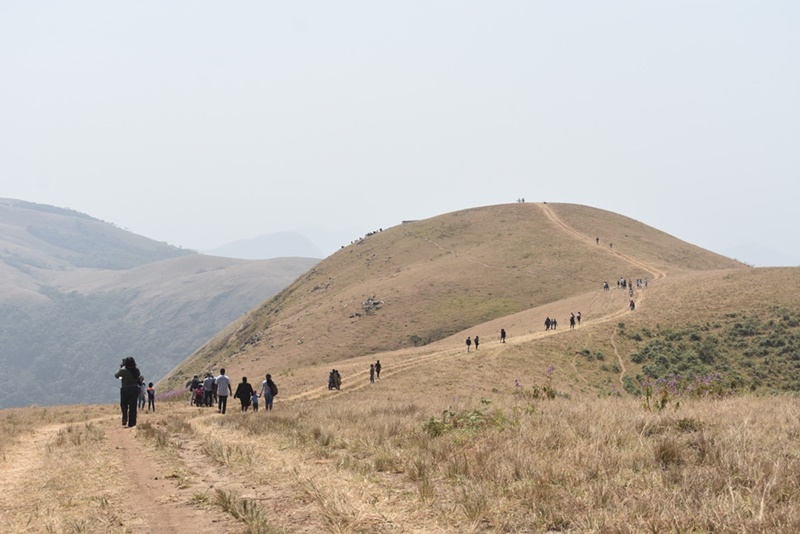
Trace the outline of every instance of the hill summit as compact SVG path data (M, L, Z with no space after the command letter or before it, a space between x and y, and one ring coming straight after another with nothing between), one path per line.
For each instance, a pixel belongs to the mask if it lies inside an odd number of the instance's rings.
M409 222L366 236L325 259L291 285L225 329L174 370L164 384L174 387L195 373L224 367L259 376L265 369L282 370L316 366L382 352L428 345L474 326L534 309L598 291L604 282L624 278L658 279L664 276L725 269L746 269L746 265L687 243L624 216L580 205L519 203L462 210L424 220Z

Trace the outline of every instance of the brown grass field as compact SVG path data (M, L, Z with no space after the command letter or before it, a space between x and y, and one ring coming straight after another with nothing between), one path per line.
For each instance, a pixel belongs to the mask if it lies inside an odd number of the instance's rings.
M578 206L522 204L470 210L386 230L342 250L211 341L158 386L162 392L181 387L187 375L225 365L235 385L246 374L253 383L270 371L281 389L272 412L242 413L232 398L225 416L210 408L190 407L185 393L171 401L157 401L157 413L143 413L135 430L120 427L117 406L34 407L0 411L0 472L6 488L0 496L0 519L8 532L310 532L676 532L800 532L800 407L791 382L799 367L800 269L750 269L620 216ZM739 377L704 395L681 392L643 397L625 389L659 358L635 362L634 355L670 345L663 359L713 345L713 353L675 362ZM649 278L649 288L635 290L636 311L628 311L628 295L613 283L619 276ZM344 378L341 392L326 389L327 371L337 367ZM385 305L353 318L352 310L373 295ZM367 367L378 357L383 365L381 379L370 385ZM568 313L582 310L583 324L570 331ZM480 349L466 352L465 337L480 335ZM559 329L544 332L543 317L559 317ZM497 339L500 327L509 333L505 345ZM612 283L612 291L601 291L602 280Z

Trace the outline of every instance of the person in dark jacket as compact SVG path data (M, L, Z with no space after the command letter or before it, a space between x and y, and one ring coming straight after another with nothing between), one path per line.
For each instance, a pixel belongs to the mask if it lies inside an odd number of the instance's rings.
M133 427L136 425L137 412L137 403L140 391L139 378L141 374L133 357L126 357L122 362L120 369L115 373L115 377L121 380L120 397L120 404L122 416L122 426Z
M252 400L252 396L254 391L251 384L247 382L247 378L243 377L241 382L238 386L233 398L239 398L241 402L241 408L242 412L246 412L249 408Z

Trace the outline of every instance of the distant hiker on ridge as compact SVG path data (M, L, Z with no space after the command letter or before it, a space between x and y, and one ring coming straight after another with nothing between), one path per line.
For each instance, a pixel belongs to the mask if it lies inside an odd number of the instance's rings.
M548 315L548 317L545 320L544 324L546 329L546 331L550 330L551 324L551 320Z
M474 339L474 343L476 351L478 350L479 344L479 336L476 335Z
M501 343L505 343L506 337L506 331L502 328L501 327L500 333Z
M468 351L469 353L472 342L472 341L470 337L469 337L466 339L467 353Z
M375 375L375 365L370 363L369 376L370 383L374 383Z
M382 366L381 365L380 360L377 360L375 364L375 368L376 378L379 379L380 379L380 374Z
M571 312L569 321L570 323L570 329L574 329L575 327L576 321L575 314Z
M581 316L582 318L581 312L579 311L576 316L578 326L581 322Z

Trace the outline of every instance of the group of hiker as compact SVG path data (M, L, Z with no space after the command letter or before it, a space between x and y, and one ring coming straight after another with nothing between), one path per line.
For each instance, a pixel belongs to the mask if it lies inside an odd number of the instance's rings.
M580 325L582 316L582 314L579 310L577 313L571 311L569 321L570 329L574 329L576 325ZM548 315L544 321L545 331L557 329L558 323L556 318L551 319Z
M247 412L252 405L253 411L259 411L259 399L264 398L264 410L272 410L274 398L278 393L278 388L268 372L257 391L248 381L247 377L243 377L234 394L230 379L226 374L226 370L222 368L219 376L214 377L211 372L207 372L202 380L196 374L185 386L191 390L190 405L210 407L216 405L219 413L226 414L228 397L233 393L233 398L240 400L242 412Z
M473 345L476 351L479 349L480 339L478 335L473 338L470 336L467 337L466 342L467 351L468 353ZM500 342L505 344L506 340L506 332L504 328L500 328Z

